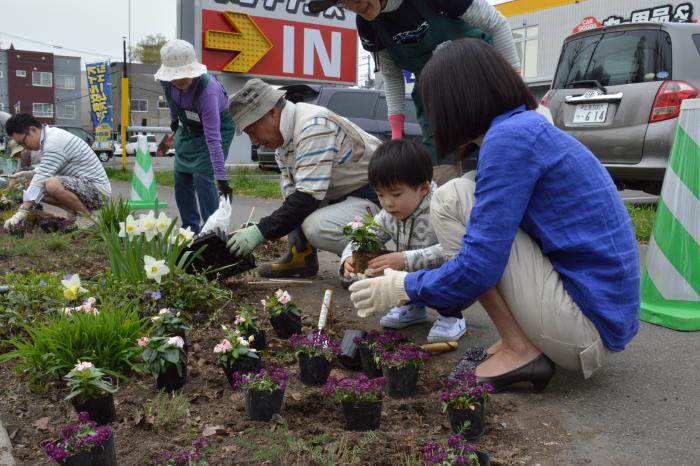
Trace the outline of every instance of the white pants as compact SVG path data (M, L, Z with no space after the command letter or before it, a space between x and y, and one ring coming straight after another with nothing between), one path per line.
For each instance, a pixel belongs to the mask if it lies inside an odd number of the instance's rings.
M364 217L369 210L374 215L379 211L379 207L371 201L351 196L341 202L319 208L306 218L302 224L302 229L307 239L314 247L341 255L348 241L342 234L342 227L349 223L354 216Z
M565 290L561 278L535 241L519 228L512 246L508 263L500 280L496 286L518 324L535 346L557 364L567 369L581 371L586 379L603 364L611 351L605 347L595 326L581 311ZM474 202L475 185L472 172L448 182L436 191L431 202L431 223L447 256L451 257L457 254L462 246L461 239L465 232Z

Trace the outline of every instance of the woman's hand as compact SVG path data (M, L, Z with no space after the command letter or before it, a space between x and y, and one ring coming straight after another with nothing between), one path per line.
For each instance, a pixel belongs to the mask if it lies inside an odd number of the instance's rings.
M394 270L405 270L405 260L403 254L399 252L393 252L395 253L384 254L373 259L368 262L368 269L372 269L372 275L376 277L382 275L385 269L390 268Z
M352 256L349 256L345 261L343 265L344 275L347 277L351 277L351 274L355 273L354 272L354 260Z

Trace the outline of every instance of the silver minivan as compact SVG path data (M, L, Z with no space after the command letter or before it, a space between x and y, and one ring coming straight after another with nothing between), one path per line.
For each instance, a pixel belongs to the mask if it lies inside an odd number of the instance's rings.
M620 188L640 189L657 195L660 190L675 132L681 100L697 97L700 86L700 25L684 23L631 23L589 30L572 35L565 39L551 88L540 102L550 109L555 125L585 144L606 167Z

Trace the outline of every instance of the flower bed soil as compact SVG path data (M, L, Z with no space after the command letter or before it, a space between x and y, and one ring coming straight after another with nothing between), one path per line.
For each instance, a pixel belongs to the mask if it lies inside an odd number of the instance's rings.
M188 447L195 438L205 435L213 442L209 456L211 465L344 464L398 465L415 464L426 441L447 439L451 434L450 424L437 398L442 382L455 362L444 356L435 356L421 369L416 398L396 400L384 397L380 430L367 433L346 432L341 405L323 397L323 387L306 387L299 381L297 361L289 354L290 342L278 339L262 312L260 322L268 337L267 361L283 365L290 375L281 414L268 423L247 421L243 392L232 393L212 351L214 344L221 339L220 323L233 324L233 309L224 309L219 320L196 328L188 333L190 343L188 383L182 392L190 403L189 414L177 424L157 432L152 429L152 420L143 415L145 404L156 396L155 381L146 375L137 375L120 385L115 397L117 420L113 423L118 461L122 466L155 464L164 450ZM487 433L476 442L478 448L490 453L493 465L529 464L533 459L544 464L568 445L568 437L538 405L542 396L525 391L494 395L487 409ZM40 387L38 391L26 391L24 378L13 370L14 363L0 364L0 416L12 439L15 457L20 465L49 464L39 445L56 437L58 426L75 417L73 407L63 399L67 391L56 385ZM324 289L333 286L335 293L334 313L330 333L339 341L345 328L370 328L350 311L349 295L332 280L318 280L309 285L247 284L254 275L250 272L225 283L241 301L260 309L259 300L281 286L289 290L303 311L303 332L311 332L315 325ZM267 246L268 259L278 255L286 248L278 243ZM337 376L351 373L336 363L332 373ZM83 276L90 276L91 266L71 270ZM43 270L62 270L52 258ZM0 258L0 267L8 267L7 259Z

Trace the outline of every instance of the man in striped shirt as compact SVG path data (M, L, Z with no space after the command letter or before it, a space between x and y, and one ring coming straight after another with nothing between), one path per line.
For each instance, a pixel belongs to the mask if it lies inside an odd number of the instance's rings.
M247 82L241 90L229 99L229 108L239 132L244 131L253 142L276 150L276 159L281 172L281 187L284 198L283 205L272 214L234 233L227 244L231 253L243 257L265 240L274 240L288 234L289 248L287 255L276 262L261 265L258 271L261 276L269 277L308 276L315 275L318 269L316 247L341 255L347 241L342 234L342 227L354 217L377 212L380 207L375 193L368 183L367 166L380 141L349 121L320 106L289 102L284 98L285 92L273 88L258 78Z
M42 201L64 209L72 216L77 216L76 225L81 228L92 224L91 212L100 208L103 198L111 196L111 187L105 171L95 154L85 141L70 133L61 129L42 125L34 116L19 113L7 120L5 127L7 134L17 143L30 150L40 150L42 159L35 169L30 182L23 195L23 202L18 210L4 225L5 229L9 229L21 223L28 215L31 208Z

